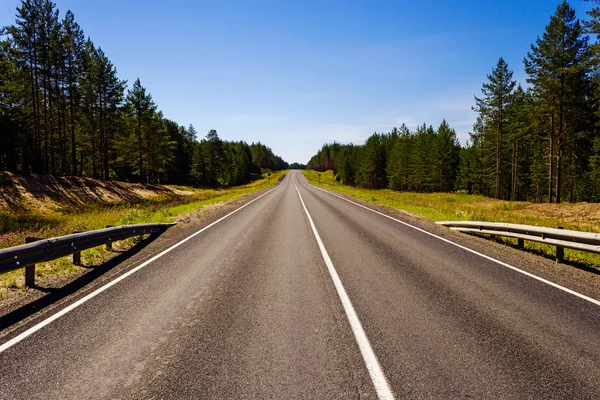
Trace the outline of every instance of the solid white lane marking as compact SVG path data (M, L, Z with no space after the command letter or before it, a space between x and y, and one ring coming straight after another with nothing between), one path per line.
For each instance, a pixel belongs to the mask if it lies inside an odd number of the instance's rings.
M99 288L44 320L23 332L0 346L0 354L34 333L88 301L114 285L155 261L184 243L234 214L251 204L277 189L277 187L270 190L210 224L187 237L146 261L110 282Z
M486 255L442 237L385 214L365 206L323 189L310 185L315 189L323 192L380 215L418 231L438 239L486 259L522 274L546 284L596 305L600 306L600 301L597 300L575 291L543 278Z
M304 202L298 187L294 184L298 193L299 197L319 247L322 255L341 301L346 314L370 376L380 400L387 399L394 399L394 396L390 388L380 365L363 328L350 300L336 271Z

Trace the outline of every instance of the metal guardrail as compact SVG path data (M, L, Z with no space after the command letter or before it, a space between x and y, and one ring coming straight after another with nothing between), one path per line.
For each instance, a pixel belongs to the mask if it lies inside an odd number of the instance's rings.
M35 264L50 261L73 254L73 264L79 265L81 261L81 251L103 245L112 248L112 242L146 234L155 235L160 233L177 223L155 223L153 224L141 224L120 226L72 234L64 236L45 239L33 238L26 238L26 244L3 249L0 249L0 274L25 267L25 285L31 287L35 285Z
M471 234L483 234L509 237L518 239L518 247L522 249L525 240L556 246L556 257L557 261L563 261L564 257L564 248L568 248L591 253L600 254L600 234L569 230L565 230L560 227L555 228L551 228L518 224L487 222L471 221L444 221L435 223L448 227L453 230Z

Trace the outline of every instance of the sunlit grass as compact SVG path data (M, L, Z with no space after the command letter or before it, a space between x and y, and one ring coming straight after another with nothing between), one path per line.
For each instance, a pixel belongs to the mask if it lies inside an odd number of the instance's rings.
M286 171L272 172L271 178L264 176L246 185L220 189L199 189L188 187L178 187L192 194L187 195L169 195L161 194L149 199L144 199L134 203L120 203L116 204L98 203L88 204L82 207L60 210L51 210L24 212L0 212L0 249L25 243L25 237L50 238L78 232L104 228L109 225L114 226L141 223L151 223L172 222L187 214L191 214L207 206L237 199L245 195L273 186ZM53 261L36 267L36 279L80 272L83 268L72 265L70 257ZM0 275L0 301L4 296L2 289L24 289L23 269ZM107 259L108 254L104 247L97 247L82 252L82 261L84 265L100 265ZM131 245L140 239L132 238L120 243Z
M463 220L515 223L551 227L561 226L567 229L590 232L600 232L600 224L583 211L578 215L569 214L569 219L560 218L561 213L574 207L570 204L548 205L525 202L515 202L498 200L478 195L472 195L461 193L426 193L402 192L385 189L375 190L352 187L336 182L332 179L332 171L322 172L319 180L318 171L308 170L303 170L304 174L310 183L372 203L382 205L416 214L430 221ZM565 258L571 261L595 267L600 265L600 255L565 249ZM551 256L555 254L555 247L532 242L526 242L526 249ZM596 210L600 209L600 204L592 205L585 203L585 207L597 207ZM505 238L506 243L513 242Z

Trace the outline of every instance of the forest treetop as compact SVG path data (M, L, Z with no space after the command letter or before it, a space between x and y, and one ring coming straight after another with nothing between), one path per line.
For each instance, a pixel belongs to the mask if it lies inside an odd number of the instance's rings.
M263 169L284 169L288 165L269 148L261 143L229 142L221 140L214 129L198 142L196 128L182 126L164 117L139 78L128 89L126 81L119 78L115 66L102 49L86 36L70 10L61 16L55 2L48 0L22 0L16 11L16 24L2 28L0 39L0 169L21 173L85 176L100 179L187 184L208 186L233 185L246 182Z

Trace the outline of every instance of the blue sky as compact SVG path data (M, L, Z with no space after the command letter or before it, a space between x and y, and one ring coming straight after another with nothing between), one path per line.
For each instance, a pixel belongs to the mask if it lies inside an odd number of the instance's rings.
M500 56L504 57L520 82L525 83L522 61L532 43L544 30L559 1L550 0L388 1L280 1L105 0L55 0L62 16L70 8L84 30L115 64L121 78L132 83L138 76L166 117L186 126L192 123L201 137L214 128L223 139L264 142L287 161L305 163L325 142L362 143L373 131L386 132L404 122L411 128L424 122L437 126L445 117L464 143L475 119L473 95L479 94L482 84ZM13 23L18 0L0 0L0 26ZM582 19L590 4L576 0L570 2Z

